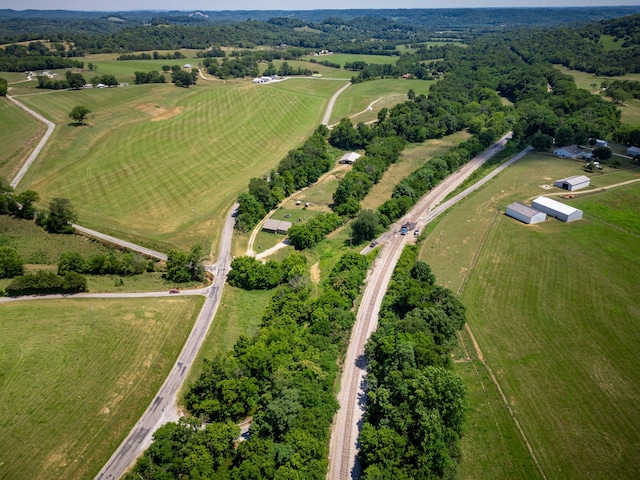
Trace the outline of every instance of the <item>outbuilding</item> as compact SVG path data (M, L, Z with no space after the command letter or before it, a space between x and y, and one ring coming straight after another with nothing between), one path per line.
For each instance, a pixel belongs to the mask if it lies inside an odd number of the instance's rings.
M526 224L534 224L542 222L546 220L546 214L543 212L518 202L514 202L506 207L506 214L511 217L516 219Z
M575 159L579 157L584 152L581 148L576 145L567 146L561 147L553 151L553 155L562 158L566 158Z
M342 156L339 161L340 164L351 164L355 163L356 160L362 156L359 153L351 152Z
M639 147L632 146L628 148L626 152L628 156L633 157L640 156L640 147Z
M580 175L578 176L573 176L558 180L553 184L557 187L570 191L581 189L589 186L590 182L590 178L584 175Z
M283 235L287 233L288 229L292 226L291 222L279 220L271 219L267 219L264 224L262 228L263 231L270 233L283 234Z
M565 222L570 222L578 220L582 218L583 212L580 210L544 196L541 196L532 201L532 207L535 209L545 213L550 216Z

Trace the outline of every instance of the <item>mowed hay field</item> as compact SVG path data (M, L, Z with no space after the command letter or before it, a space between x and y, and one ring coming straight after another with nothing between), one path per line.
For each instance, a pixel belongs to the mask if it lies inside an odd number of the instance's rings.
M17 106L5 98L0 98L0 144L2 147L0 150L0 177L10 182L18 171L21 163L26 159L41 138L41 134L45 131L45 127Z
M22 184L39 192L44 205L55 196L69 198L78 211L79 223L131 238L149 238L158 245L188 247L194 243L215 243L223 218L238 194L245 189L250 177L266 175L289 150L301 144L318 125L327 97L326 91L314 92L312 83L302 92L244 82L212 82L182 90L171 85L138 86L20 97L23 102L60 124L53 141ZM80 127L68 125L68 113L75 104L84 104L95 113L88 120L89 126ZM336 91L341 84L335 81Z
M0 335L2 342L0 353L0 394L3 400L0 411L0 478L9 480L42 478L53 479L80 479L93 478L137 420L161 385L180 351L202 303L202 298L184 297L161 299L78 299L22 301L3 304L0 310Z
M422 249L421 258L431 264L438 279L461 295L468 312L468 322L488 365L492 369L547 478L639 478L640 424L636 411L640 396L640 359L636 354L640 335L640 305L636 289L640 282L640 228L637 223L640 195L638 183L583 197L578 196L568 202L585 210L585 219L568 225L553 219L531 227L505 216L500 210L513 200L527 202L544 191L539 186L575 173L574 163L533 154L520 161L448 213L431 232ZM542 478L484 365L478 360L470 337L463 331L459 356L476 360L455 365L469 386L471 404L464 437L461 478ZM640 173L638 168L591 178L596 186L610 185Z

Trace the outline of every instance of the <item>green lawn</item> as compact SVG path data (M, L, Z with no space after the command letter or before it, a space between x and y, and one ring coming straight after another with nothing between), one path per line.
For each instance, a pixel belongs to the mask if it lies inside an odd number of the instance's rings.
M428 94L432 81L420 80L388 79L381 79L352 85L339 96L335 104L329 123L337 123L342 117L349 117L358 113L363 113L352 119L353 124L377 119L378 112L384 107L390 108L399 103L406 101L408 90L413 89L417 95L422 94ZM371 112L364 112L373 101L374 103Z
M13 480L41 478L54 479L85 479L94 477L135 423L161 385L179 353L203 301L195 297L160 299L72 299L11 302L0 306L0 335L2 342L0 353L0 394L3 400L0 410L0 478Z
M316 56L306 56L305 59L314 59L318 61L327 61L332 63L341 65L343 67L348 62L352 63L355 62L365 62L368 64L395 64L399 57L395 56L374 55L358 54L335 53L330 55ZM357 72L350 72L351 75L357 74Z
M80 223L106 232L139 240L165 249L171 246L187 247L196 242L210 244L216 242L222 220L238 193L245 189L249 178L267 173L290 149L300 145L318 125L328 94L323 83L319 90L293 91L280 88L265 88L245 82L211 82L205 85L182 89L167 85L139 86L21 97L24 102L60 124L50 145L44 150L42 159L34 165L22 184L39 192L45 205L53 197L69 198L77 210ZM69 126L67 116L73 105L82 103L93 111L86 127ZM337 82L331 82L335 90L341 85Z
M530 227L509 218L501 212L510 201L526 201L547 191L539 186L576 173L576 163L533 154L520 161L446 214L422 245L421 258L430 264L440 282L461 294L468 311L468 321L487 362L495 374L536 455L547 478L637 478L639 472L635 454L640 447L639 426L636 406L640 398L640 367L635 347L640 338L640 310L636 287L640 282L640 253L637 222L640 188L637 184L569 201L585 211L585 219L568 225L553 219ZM463 445L462 478L537 478L537 470L523 452L524 446L496 400L497 391L477 362L456 364L469 386L471 403ZM603 183L607 176L593 177L593 184ZM464 343L472 351L468 337Z
M20 166L27 158L40 139L42 134L45 130L45 126L36 120L14 104L5 98L0 98L0 177L10 182L18 171Z

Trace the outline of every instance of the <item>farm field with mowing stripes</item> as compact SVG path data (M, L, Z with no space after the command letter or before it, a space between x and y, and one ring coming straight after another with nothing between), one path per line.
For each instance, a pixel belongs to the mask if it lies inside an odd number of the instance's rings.
M203 301L200 297L159 299L76 299L25 301L4 304L0 310L0 335L3 345L0 355L0 393L3 399L0 415L0 478L13 480L41 478L54 479L82 479L93 478L137 420L160 386L180 351Z
M397 104L407 100L407 94L410 89L414 90L416 95L427 94L433 82L420 80L386 79L380 79L351 85L337 98L329 124L337 123L342 118L364 111L372 102L379 100L372 107L372 111L364 113L352 119L352 123L365 122L377 119L378 112L385 107L390 109Z
M0 99L0 177L10 182L22 163L28 156L40 139L42 134L45 130L44 126L17 106L6 99Z
M640 398L640 367L635 347L640 339L640 311L636 287L640 282L640 253L637 222L640 186L636 184L568 201L585 212L585 219L568 225L554 219L529 227L498 212L514 201L526 202L537 195L561 191L555 188L545 192L540 185L577 173L578 163L532 154L505 170L501 175L446 214L424 243L421 255L444 285L462 294L462 301L467 307L469 324L488 364L494 372L541 465L548 478L636 478L638 474L639 423L636 406ZM481 362L455 364L469 385L471 405L462 444L461 478L537 478L537 468L523 456L523 442L508 441L514 430L504 428L505 407L495 403L497 388L487 380ZM624 178L639 173L638 169L592 177L593 185L613 184L614 174ZM469 337L462 335L471 358L476 358ZM479 374L469 370L476 364Z
M319 95L310 87L306 92L295 92L238 82L212 83L183 90L172 86L141 86L47 95L42 106L38 97L21 97L25 102L57 121L64 122L53 143L26 178L24 184L39 192L44 205L53 197L68 197L77 210L80 223L117 236L148 238L160 245L186 248L196 242L215 245L221 220L239 192L243 191L251 177L266 174L283 158L287 151L301 144L317 126L327 99L322 86ZM88 127L71 127L64 120L72 106L81 102L96 113L90 118ZM340 87L340 82L333 82L336 90ZM113 106L106 98L114 100Z
M364 62L368 64L395 64L399 57L397 56L374 55L360 54L335 53L330 55L314 56L305 56L304 59L314 59L319 62L322 61L327 61L331 63L338 64L343 67L347 62L351 63L356 62ZM357 72L351 72L351 74L357 74Z

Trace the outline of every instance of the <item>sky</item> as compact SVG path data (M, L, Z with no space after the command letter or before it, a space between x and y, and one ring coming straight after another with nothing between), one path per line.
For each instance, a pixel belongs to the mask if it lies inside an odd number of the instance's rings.
M161 10L180 10L185 11L204 10L209 11L232 10L292 10L337 9L394 8L469 8L492 7L554 7L565 6L584 7L588 6L631 5L640 5L640 0L445 0L282 0L183 0L178 2L172 0L7 0L0 0L0 9L24 10L28 9L49 10L53 9L95 11Z

